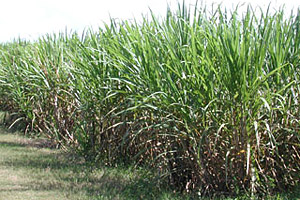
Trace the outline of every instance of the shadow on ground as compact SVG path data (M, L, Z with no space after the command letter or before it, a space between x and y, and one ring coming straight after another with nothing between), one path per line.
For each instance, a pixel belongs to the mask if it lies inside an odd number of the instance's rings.
M20 184L18 188L7 188L8 192L12 192L12 190L27 190L44 191L55 190L63 192L67 196L73 194L81 194L77 196L86 196L81 199L167 199L174 194L169 190L161 190L156 183L155 178L142 170L136 170L132 168L120 167L92 166L85 163L83 158L54 149L44 148L50 145L40 145L46 141L24 139L17 141L11 141L7 140L3 141L0 138L0 151L5 149L8 155L3 157L0 163L1 167L14 170L23 171L29 176L27 181Z

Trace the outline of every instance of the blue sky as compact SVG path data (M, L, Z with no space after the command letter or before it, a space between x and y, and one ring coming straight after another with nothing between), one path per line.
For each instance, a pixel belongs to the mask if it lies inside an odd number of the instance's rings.
M149 11L150 7L157 15L164 15L168 4L173 9L177 7L177 0L7 0L1 2L0 13L0 42L4 42L19 37L29 39L35 39L39 36L49 33L63 31L67 28L69 30L75 30L79 32L88 27L96 27L101 26L104 22L108 22L110 17L122 19L122 20L135 18L139 20L142 14L146 15ZM269 4L270 0L246 0L242 1L236 0L207 0L203 2L207 5L222 3L226 7L230 8L240 2L243 3L250 3L254 6L258 5L264 8ZM273 0L272 3L273 8L285 4L287 10L300 6L299 0ZM187 4L195 4L196 0L185 0Z

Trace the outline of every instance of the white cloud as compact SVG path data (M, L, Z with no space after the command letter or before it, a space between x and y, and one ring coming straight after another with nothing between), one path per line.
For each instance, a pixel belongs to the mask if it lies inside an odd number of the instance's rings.
M130 19L135 18L140 19L141 15L148 13L150 7L155 14L164 15L167 7L167 1L173 10L177 7L178 1L176 0L11 0L1 1L0 14L0 25L1 29L0 34L0 41L5 41L19 36L27 38L35 38L39 35L60 31L58 30L64 31L66 27L73 30L82 30L84 27L91 26L95 27L101 25L103 21L108 22L110 16L114 18L125 19ZM230 8L233 4L237 4L240 0L203 0L207 6L213 3L222 3ZM276 6L285 3L290 10L292 5L299 6L296 1L282 0L276 0L271 2ZM269 1L265 0L246 0L243 2L251 2L254 6L258 5L263 7L267 6ZM186 4L194 4L197 0L186 0Z

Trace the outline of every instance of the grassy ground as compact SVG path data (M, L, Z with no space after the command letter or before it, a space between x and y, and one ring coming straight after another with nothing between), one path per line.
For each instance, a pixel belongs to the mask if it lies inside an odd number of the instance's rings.
M81 199L196 199L190 196L180 196L172 193L172 191L167 189L160 189L156 184L151 175L143 170L121 167L110 168L108 167L97 167L97 169L86 164L79 158L56 149L49 148L49 143L43 139L29 139L16 134L9 133L0 127L0 200L40 200L44 199L48 200ZM270 197L266 197L263 199L276 199L280 200L287 199L300 199L300 192L289 195L284 194ZM248 199L249 197L244 197L234 198L237 199Z
M20 199L24 200L35 199L43 199L52 200L75 199L181 199L170 191L161 191L154 183L147 175L145 171L136 169L119 167L115 168L103 167L91 171L91 167L84 164L80 158L76 158L58 150L45 147L45 141L41 139L28 139L15 134L11 134L0 128L0 200Z

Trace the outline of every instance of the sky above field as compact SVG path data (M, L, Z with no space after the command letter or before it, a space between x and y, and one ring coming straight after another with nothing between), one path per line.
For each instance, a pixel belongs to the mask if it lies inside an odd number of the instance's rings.
M140 20L142 15L147 15L149 12L149 7L155 14L164 16L168 5L173 9L177 8L178 0L7 0L5 1L1 1L0 22L0 42L6 42L19 37L29 39L35 39L42 35L67 30L81 32L84 28L91 27L95 28L103 25L103 22L109 22L110 17L123 20L136 18L135 19ZM270 0L207 0L203 0L201 4L209 5L222 3L223 7L231 8L238 3L251 3L254 7L258 5L263 8L266 8L270 2ZM275 0L271 1L271 8L277 8L285 3L286 10L289 11L293 8L298 8L300 4L299 0ZM186 5L194 5L197 0L186 0Z

